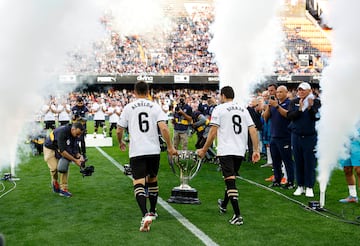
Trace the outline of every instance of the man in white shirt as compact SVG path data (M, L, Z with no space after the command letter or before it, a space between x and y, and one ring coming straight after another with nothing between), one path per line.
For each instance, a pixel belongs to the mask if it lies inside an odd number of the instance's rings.
M230 224L237 225L242 225L243 221L238 202L238 191L235 183L241 163L244 158L248 141L248 131L254 146L252 157L252 161L255 162L259 161L260 157L257 131L253 121L247 109L233 101L234 97L234 90L229 86L225 86L220 90L221 104L215 107L211 116L210 126L211 126L206 143L202 148L197 150L199 156L203 158L216 137L218 141L217 150L223 176L225 181L226 189L224 197L224 200L219 199L218 203L221 214L226 212L227 203L230 201L234 211L233 217L229 220Z
M107 115L109 116L109 122L110 126L109 133L109 137L112 137L112 130L117 128L117 123L119 119L121 113L121 109L118 105L118 103L116 99L111 99L111 104L107 111Z
M66 98L62 99L61 103L57 105L57 109L56 111L58 115L58 121L60 126L63 125L69 124L70 122L71 107L70 106L67 102Z
M43 105L42 110L41 110L44 115L44 128L45 130L52 129L52 130L56 128L56 113L57 113L56 109L55 100L52 98L51 98Z
M124 130L127 128L130 136L130 144L129 148L130 166L132 171L134 191L136 200L142 213L142 217L140 231L146 232L150 230L150 226L153 219L156 219L156 207L159 189L158 187L157 176L159 168L160 158L160 145L158 131L158 127L167 145L167 149L169 156L178 154L170 139L170 133L166 123L167 117L159 105L147 99L148 97L148 84L142 81L135 83L135 95L137 99L125 106L118 122L117 133L117 137L119 142L119 146L122 151L126 151L126 144L123 139ZM145 184L148 188L149 196L150 210L148 211L146 204Z
M105 113L107 109L106 105L101 97L98 97L91 107L92 112L94 115L94 138L96 138L96 135L99 127L102 127L103 131L104 137L106 136L105 114Z

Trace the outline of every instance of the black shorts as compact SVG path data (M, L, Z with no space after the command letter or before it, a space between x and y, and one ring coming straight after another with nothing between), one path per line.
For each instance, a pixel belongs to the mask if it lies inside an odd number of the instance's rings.
M132 170L132 175L134 179L139 179L144 178L149 175L151 177L156 177L158 173L160 161L160 154L156 154L158 155L151 155L139 156L130 158L130 166Z
M59 125L62 126L70 123L70 121L68 120L66 121L59 121Z
M219 160L221 167L222 173L225 179L226 178L230 176L238 176L239 174L238 172L240 168L242 162L244 158L245 157L239 156L229 155L231 156L219 156Z
M45 130L50 129L55 129L56 128L55 123L55 121L44 121L45 125L44 128Z
M95 127L98 127L96 128L100 127L104 127L105 123L105 120L95 120Z

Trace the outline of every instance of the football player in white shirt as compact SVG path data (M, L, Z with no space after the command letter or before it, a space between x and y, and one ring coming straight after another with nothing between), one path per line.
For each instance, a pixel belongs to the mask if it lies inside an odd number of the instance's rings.
M216 136L218 141L217 151L226 187L224 198L224 200L219 199L218 202L219 208L221 213L225 213L228 202L230 201L233 208L234 213L233 217L229 220L230 224L239 225L243 225L243 219L241 216L238 201L238 191L235 182L241 163L244 158L248 141L248 131L254 144L253 146L259 146L258 143L259 142L255 126L246 107L241 106L233 101L234 97L234 92L233 88L229 86L226 86L221 89L220 95L221 104L215 107L211 116L210 129L207 140L203 148L197 150L198 155L202 158L204 157L208 149L212 144ZM259 148L254 148L252 156L252 160L254 163L260 160Z
M95 121L94 128L94 138L96 138L96 135L99 127L102 127L103 131L104 137L106 136L105 114L107 108L105 103L101 97L98 97L91 107L91 109L94 115L94 123Z
M56 109L55 100L52 98L51 98L42 106L42 110L41 110L44 115L44 128L45 130L50 129L55 129L56 125L56 113L57 113Z
M117 133L117 137L119 142L119 146L122 151L126 151L126 144L123 139L124 130L127 128L130 136L130 144L129 148L130 166L132 171L134 191L135 197L143 216L141 222L140 231L149 231L152 220L156 218L156 207L159 189L158 186L157 176L159 168L160 158L160 145L158 131L158 127L166 143L169 156L178 154L170 139L170 133L166 123L167 117L161 108L160 105L148 100L148 84L143 81L140 81L135 84L134 92L137 99L125 106L118 122ZM146 205L145 184L148 188L150 207L149 212Z
M65 125L69 123L71 118L70 117L71 112L71 108L69 104L68 105L66 98L62 99L61 103L57 105L58 121L60 126L63 125Z
M110 126L109 133L109 137L112 137L112 130L117 128L117 123L119 119L119 117L121 113L121 109L117 104L119 103L115 100L117 99L111 99L111 104L107 111L107 113L109 117L109 122Z

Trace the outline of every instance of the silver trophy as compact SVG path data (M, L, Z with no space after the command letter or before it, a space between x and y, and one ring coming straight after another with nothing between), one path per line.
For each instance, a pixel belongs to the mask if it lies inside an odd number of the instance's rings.
M194 204L200 204L200 200L198 198L198 194L197 190L193 188L189 185L189 181L197 174L200 169L203 160L199 157L195 151L184 150L180 150L178 156L168 157L169 164L174 174L180 178L180 186L175 187L172 189L171 196L167 201L171 203Z

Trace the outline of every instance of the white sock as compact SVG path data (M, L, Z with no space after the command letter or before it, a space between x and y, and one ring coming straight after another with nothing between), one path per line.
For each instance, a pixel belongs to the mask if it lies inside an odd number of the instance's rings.
M287 179L287 174L284 163L282 161L282 166L281 166L283 174L283 177Z
M267 157L267 163L272 163L273 162L272 159L271 155L270 148L269 146L266 147Z
M356 186L354 185L348 185L349 193L350 196L356 197L357 195Z

